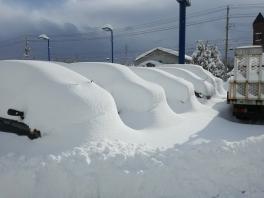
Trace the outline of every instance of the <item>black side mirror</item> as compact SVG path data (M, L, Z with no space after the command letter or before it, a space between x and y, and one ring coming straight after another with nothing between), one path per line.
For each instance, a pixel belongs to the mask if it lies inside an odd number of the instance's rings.
M24 112L13 109L8 109L7 114L11 116L19 116L23 121L24 117Z

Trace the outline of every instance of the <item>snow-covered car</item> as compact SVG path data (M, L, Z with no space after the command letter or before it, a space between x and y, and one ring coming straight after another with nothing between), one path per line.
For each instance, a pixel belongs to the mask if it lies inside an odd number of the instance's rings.
M90 80L78 74L59 65L53 63L37 61L16 61L0 61L0 90L1 94L0 105L0 116L2 119L2 129L4 124L10 127L19 125L26 130L34 129L47 134L58 132L65 132L70 129L71 125L84 122L88 124L94 119L99 123L106 117L114 122L121 122L118 115L115 103L111 95ZM8 129L4 130L1 131L8 131Z
M118 64L94 62L82 62L78 63L74 63L66 65L62 64L64 66L90 79L92 79L102 87L111 93L115 100L118 109L119 115L126 125L134 129L142 129L155 126L159 126L166 127L175 124L175 120L178 121L178 116L173 112L167 103L165 92L161 86L147 81L141 78L127 67L123 65ZM166 113L166 118L162 115Z
M187 70L193 73L198 76L204 81L208 82L209 83L213 86L215 94L220 95L225 95L226 93L223 86L223 81L220 79L214 76L213 75L213 74L206 70L202 68L202 66L191 64L165 64L163 65L159 65L159 67L169 67L183 69Z
M167 72L154 68L132 67L130 67L135 73L144 79L154 83L158 84L163 87L164 91L165 90L167 102L174 112L178 113L182 113L186 112L191 111L197 108L200 104L196 99L193 85L189 82L181 78L175 76Z
M205 81L195 74L185 69L183 69L172 67L159 67L159 69L160 69L167 72L180 78L182 78L192 83L195 91L196 96L203 98L211 98L214 94L214 88L209 82Z

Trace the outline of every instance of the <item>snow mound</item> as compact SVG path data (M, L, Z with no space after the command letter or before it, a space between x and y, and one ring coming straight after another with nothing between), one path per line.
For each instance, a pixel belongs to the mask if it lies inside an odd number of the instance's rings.
M130 67L135 73L144 79L154 83L156 83L162 86L166 93L167 102L174 112L179 113L183 113L185 112L194 110L198 108L201 104L197 101L195 96L194 94L194 90L193 85L189 82L183 79L170 74L161 70L153 68L131 67Z
M227 93L227 91L224 86L224 83L222 79L216 77L215 79L216 81L217 92L219 95L220 96L226 97Z
M53 197L73 197L84 198L91 197L113 198L122 197L131 198L140 197L144 198L179 197L201 197L205 198L222 197L244 197L259 198L263 197L263 161L264 137L257 139L252 138L242 142L237 143L219 142L213 142L198 144L189 144L175 147L165 150L158 149L154 150L147 150L143 146L137 147L119 142L111 142L107 141L90 144L82 148L76 148L74 151L60 155L51 155L44 158L28 158L11 154L0 158L0 184L1 197L23 198L36 197L40 198Z
M213 96L214 94L214 90L213 86L209 83L205 81L195 74L185 69L183 69L172 67L159 67L159 69L160 69L167 72L180 78L182 78L192 83L194 88L196 92L200 94L200 93L204 96L209 98Z
M48 146L44 146L42 150L47 150L53 146L55 147L66 146L74 144L83 138L89 136L95 136L98 134L91 134L92 129L104 129L111 126L112 129L121 126L125 127L118 115L113 97L110 94L88 79L78 74L59 65L53 63L37 61L12 61L0 61L0 90L1 94L0 111L0 116L6 118L17 119L7 115L7 109L12 108L25 112L25 119L23 120L29 127L39 129L44 137L34 141L39 145L48 143ZM19 150L20 146L25 147L23 142L30 141L26 138L14 137L14 142L18 141L19 146L13 147ZM13 138L13 135L1 133L0 143ZM12 145L0 149L2 153L4 149L11 151L13 150ZM27 146L34 145L33 143ZM74 137L72 140L68 139Z
M187 70L197 75L198 76L203 80L208 82L214 87L214 91L216 94L217 95L225 95L225 91L226 92L223 87L223 83L222 80L214 76L209 72L202 68L201 66L192 64L168 64L164 65L159 65L159 67L173 67Z
M105 63L97 63L99 62L92 63L84 62L82 63L73 63L65 66L68 68L79 73L84 76L93 80L112 94L116 102L119 114L124 123L130 127L136 129L141 129L151 127L167 127L174 124L178 117L169 107L167 103L165 93L162 87L144 80L138 76L128 68L125 66L117 64Z

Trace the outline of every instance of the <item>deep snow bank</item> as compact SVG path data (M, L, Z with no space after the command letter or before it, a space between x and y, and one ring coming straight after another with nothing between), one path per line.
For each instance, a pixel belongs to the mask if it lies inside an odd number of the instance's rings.
M212 97L214 94L214 90L213 86L209 83L205 81L195 74L185 69L183 69L172 67L159 67L159 69L160 69L167 72L180 78L182 78L192 83L196 92L201 94L206 97Z
M1 94L0 105L0 116L6 118L17 119L7 115L7 109L12 108L25 112L25 118L24 122L32 128L40 129L44 137L34 141L29 147L38 141L37 150L41 144L48 144L47 148L43 147L43 151L52 147L68 146L74 144L79 144L79 140L88 136L97 136L98 131L108 128L115 129L125 126L119 118L113 98L110 94L88 79L78 74L59 65L53 63L37 61L0 61L0 90ZM0 148L1 152L16 150L19 150L19 145L24 148L23 144L28 141L26 137L17 137L14 135L1 133L0 144ZM7 145L2 143L6 141L10 141L13 137L13 142L17 143L17 147L12 147L12 144ZM92 133L93 128L97 130L97 133Z
M200 77L203 81L206 81L211 84L214 88L214 92L215 92L217 96L222 95L226 95L226 92L223 87L223 81L220 79L214 76L209 72L203 69L201 66L192 64L165 64L163 65L159 65L159 67L174 67L187 70L195 74Z
M110 94L109 94L94 83L93 83L88 79L72 71L53 63L34 61L0 61L0 90L1 94L0 113L2 117L10 118L14 119L14 117L8 116L6 112L8 108L14 108L25 112L25 123L44 132L47 132L60 129L61 130L68 125L78 122L86 121L106 114L110 116L117 117L115 106L114 102Z
M188 144L164 150L156 149L150 150L143 146L138 147L120 142L111 142L107 141L95 143L78 148L71 152L60 155L51 155L44 158L28 158L11 154L0 158L0 187L1 197L5 198L9 197L16 198L76 197L81 198L91 197L110 198L132 198L139 197L143 198L180 197L201 197L205 198L222 197L228 198L241 197L259 198L263 197L263 191L264 187L263 180L264 173L263 168L263 161L264 137L252 138L238 143L218 142L214 142L199 144Z
M141 129L151 127L168 127L177 123L178 116L176 116L167 104L164 90L159 86L144 80L138 76L127 67L119 64L103 63L93 62L95 63L82 62L84 63L74 63L64 66L85 76L93 80L112 94L116 102L119 114L123 121L129 126L135 129Z
M156 83L162 86L165 91L168 104L176 113L183 113L185 112L194 110L200 107L201 105L196 99L195 95L194 94L194 90L193 85L189 82L181 78L179 78L164 71L158 69L152 68L134 67L130 67L135 73L144 79L154 83Z

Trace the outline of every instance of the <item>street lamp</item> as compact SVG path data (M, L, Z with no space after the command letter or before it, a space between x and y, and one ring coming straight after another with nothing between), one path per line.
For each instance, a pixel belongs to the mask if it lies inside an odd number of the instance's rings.
M105 25L102 29L105 31L107 31L111 33L111 61L113 64L114 60L114 48L113 33L113 29L111 25Z
M48 61L52 60L51 59L50 50L50 38L45 34L41 34L41 36L40 34L38 38L44 40L46 40L48 43Z
M185 44L186 26L186 7L187 7L191 6L191 0L177 0L177 1L180 5L180 13L179 30L179 64L184 64L185 62Z

